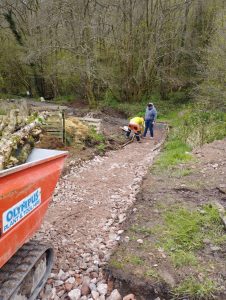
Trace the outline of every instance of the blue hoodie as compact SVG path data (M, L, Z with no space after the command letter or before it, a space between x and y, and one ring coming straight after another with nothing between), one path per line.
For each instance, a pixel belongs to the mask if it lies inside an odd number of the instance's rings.
M156 120L157 116L157 112L154 106L151 108L152 107L148 107L146 108L145 117L145 121L149 121L149 120L153 122L154 121Z

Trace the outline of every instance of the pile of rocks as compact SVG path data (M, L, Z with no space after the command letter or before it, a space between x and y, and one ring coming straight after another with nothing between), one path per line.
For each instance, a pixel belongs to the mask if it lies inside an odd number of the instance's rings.
M89 276L84 276L73 271L65 272L60 270L58 274L52 273L46 285L44 290L40 293L40 299L53 299L55 300L60 299L83 300L106 300L135 300L135 295L131 294L124 297L121 296L117 289L113 289L113 281L108 279L103 278L103 275L99 276L97 272L91 272Z

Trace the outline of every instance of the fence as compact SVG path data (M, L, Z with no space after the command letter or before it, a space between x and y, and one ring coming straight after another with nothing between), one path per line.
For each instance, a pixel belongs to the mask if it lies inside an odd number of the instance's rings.
M44 126L45 131L48 133L61 139L64 144L66 143L65 124L65 112L63 111L59 111L57 112L52 112L48 118L45 125Z

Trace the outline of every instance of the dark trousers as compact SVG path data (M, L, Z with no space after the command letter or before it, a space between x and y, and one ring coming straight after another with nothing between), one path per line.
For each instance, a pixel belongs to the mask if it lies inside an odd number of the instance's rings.
M135 133L136 140L139 141L140 141L140 133L142 132L139 131ZM129 137L131 133L131 129L129 127L128 130L126 134L127 137Z
M153 137L154 135L153 126L154 128L153 124L153 120L145 120L145 128L143 136L145 137L149 128L150 132L150 136Z

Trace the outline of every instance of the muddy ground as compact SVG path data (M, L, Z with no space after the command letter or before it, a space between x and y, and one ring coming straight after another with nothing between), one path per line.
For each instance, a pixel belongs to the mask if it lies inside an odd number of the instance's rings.
M226 208L226 139L208 144L193 152L194 158L190 163L180 165L169 170L158 170L158 168L151 168L143 181L142 186L132 210L125 223L125 230L119 246L111 259L108 269L111 275L116 279L115 285L123 296L132 291L138 299L172 299L226 299L226 236L222 221L221 231L217 240L208 236L204 237L198 250L194 251L195 261L186 261L182 259L182 263L176 267L172 260L176 249L164 249L162 238L168 230L165 225L165 214L170 211L174 212L177 209L185 208L205 215L203 207L220 204ZM174 292L180 287L187 278L192 278L194 287L197 282L203 289L199 295L193 296L186 292L179 294ZM207 235L212 229L204 227L209 225L204 223L203 228ZM191 250L187 248L184 255Z

